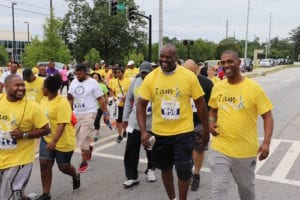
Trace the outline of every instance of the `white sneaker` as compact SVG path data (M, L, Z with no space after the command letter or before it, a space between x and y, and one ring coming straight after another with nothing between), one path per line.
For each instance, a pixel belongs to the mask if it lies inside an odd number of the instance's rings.
M123 183L123 184L125 188L128 188L133 186L139 184L139 180L137 179L133 180L135 179L130 179L126 181Z
M148 182L155 182L156 181L156 177L154 171L155 170L149 169L148 170L147 174Z

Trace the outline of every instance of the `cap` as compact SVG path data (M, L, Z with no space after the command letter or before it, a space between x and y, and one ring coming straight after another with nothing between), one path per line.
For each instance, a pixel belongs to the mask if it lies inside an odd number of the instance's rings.
M104 64L105 62L106 61L102 60L101 59L100 64Z
M81 64L77 64L75 68L75 71L85 71L86 73L87 69L86 65L79 63Z
M134 65L134 61L133 60L129 60L127 65Z
M152 67L151 63L147 61L143 61L139 68L139 72L141 73L142 72L147 72L147 73L151 72L152 68Z
M25 68L23 71L23 80L30 81L31 79L31 77L33 74L32 70L29 68Z

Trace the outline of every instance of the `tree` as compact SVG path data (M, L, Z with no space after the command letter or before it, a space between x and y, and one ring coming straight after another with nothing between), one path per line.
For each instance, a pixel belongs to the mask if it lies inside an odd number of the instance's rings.
M216 58L220 58L222 54L225 50L232 50L238 52L241 57L242 53L242 50L236 42L235 40L229 38L224 40L223 40L217 45L216 50Z
M298 60L298 58L300 54L300 26L294 29L290 32L291 38L290 36L290 41L292 41L293 49L293 54L292 59L294 60Z
M5 66L7 63L9 59L9 56L7 52L6 53L6 48L4 46L0 45L0 66Z
M100 55L98 51L94 48L92 48L84 57L85 61L89 61L87 62L91 65L89 66L94 66L95 64L95 63L99 62L101 58L100 59Z
M110 16L108 3L106 1L98 0L94 0L94 7L90 6L87 0L68 0L69 11L68 12L64 19L63 26L63 37L71 49L73 55L79 62L83 60L86 53L92 48L94 48L99 51L102 58L108 62L113 63L117 62L123 64L124 64L124 59L135 49L137 53L142 52L144 47L146 35L141 29L145 27L145 22L141 17L137 16L135 21L131 22L128 21L124 13L118 12L117 15ZM137 7L132 0L127 0L126 3L127 7Z
M64 63L69 63L71 59L70 51L61 38L61 31L62 23L60 20L53 18L52 21L52 26L50 26L51 22L50 19L46 19L46 23L43 25L44 33L44 40L40 41L36 36L31 43L26 45L24 49L23 57L22 59L25 66L31 67L35 66L37 62L42 61L47 61L51 60Z

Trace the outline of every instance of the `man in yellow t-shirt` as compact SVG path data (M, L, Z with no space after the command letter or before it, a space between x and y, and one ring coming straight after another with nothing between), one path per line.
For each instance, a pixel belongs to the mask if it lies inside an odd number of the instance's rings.
M212 199L225 199L232 174L234 179L238 186L239 194L242 199L255 200L255 178L256 156L259 160L263 160L268 157L274 121L271 112L273 106L263 89L257 83L250 79L242 76L239 68L240 62L239 56L236 52L227 50L221 55L221 64L224 70L227 79L217 82L213 88L209 102L210 110L210 115L209 119L210 125L210 131L213 137L211 146L212 150L209 155L208 159L211 172L213 186ZM257 123L258 114L262 116L264 123L264 131L265 131L263 143L259 146L258 142Z
M135 64L133 60L129 60L131 61L128 61L127 67L125 71L124 77L126 78L130 78L128 79L133 80L139 72L139 69L135 67Z
M25 82L26 91L26 95L27 99L36 101L36 102L40 103L40 102L43 97L42 87L43 87L44 78L35 76L30 68L27 68L23 70L23 79Z
M26 199L24 192L25 187L30 177L35 154L35 142L34 138L40 137L49 133L48 121L37 102L24 98L25 94L25 86L24 82L20 76L13 74L15 75L9 75L5 80L4 86L7 94L0 94L0 141L1 139L0 148L0 199Z
M147 75L139 90L139 97L137 105L137 118L141 133L141 141L145 148L149 148L149 134L146 130L146 107L149 101L152 103L152 131L156 138L156 142L153 147L152 152L152 159L154 162L154 166L162 170L162 179L169 199L174 199L176 198L173 180L173 166L174 164L177 172L178 180L179 199L186 199L189 185L192 174L192 152L194 144L194 129L192 107L190 101L190 97L194 100L199 118L203 124L203 133L200 138L205 146L209 141L208 118L208 113L204 97L204 93L195 74L181 66L176 64L176 50L173 45L168 44L162 48L160 55L160 66Z

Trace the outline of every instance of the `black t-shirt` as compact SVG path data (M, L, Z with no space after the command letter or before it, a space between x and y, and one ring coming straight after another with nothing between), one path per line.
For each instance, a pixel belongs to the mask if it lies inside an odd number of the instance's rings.
M205 93L204 97L206 102L207 108L209 109L208 105L209 97L210 99L211 92L213 85L212 81L206 77L200 74L199 73L198 78L199 82L202 88ZM196 111L194 114L193 112L193 116L194 126L199 124L200 122L201 124L200 118L199 120L198 116Z

